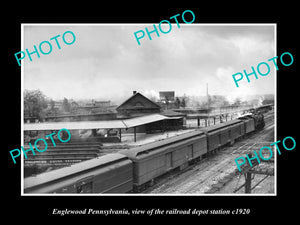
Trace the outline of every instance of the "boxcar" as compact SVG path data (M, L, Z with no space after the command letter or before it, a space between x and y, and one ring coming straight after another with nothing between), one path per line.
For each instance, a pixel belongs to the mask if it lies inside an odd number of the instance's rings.
M219 130L210 129L206 129L207 138L208 148L207 146L208 152L210 152L220 147L221 145L220 137L220 133Z
M235 140L241 137L245 134L245 125L243 121L239 120L234 120L212 126L201 129L207 134L208 152L209 152L213 151L229 143L233 143ZM250 130L251 127L247 128Z
M247 134L254 131L255 129L255 121L252 115L253 114L248 114L241 117L238 117L238 119L244 122L245 135L246 134Z
M133 171L132 162L126 156L119 154L109 154L96 158L72 165L72 166L59 169L44 173L33 177L24 178L24 192L27 193L124 193L132 190L132 175Z
M229 121L228 120L227 125L230 125L230 132L229 130L231 144L233 144L235 141L237 139L243 136L244 136L245 132L245 127L244 122L243 122L239 120L231 120L233 121Z
M207 135L208 151L209 152L213 151L229 142L230 142L230 133L229 135L230 127L225 123L221 123L223 124L220 124L208 127L202 129L206 134Z
M121 151L119 153L127 155L133 162L133 184L135 189L138 189L148 182L167 172L172 169L177 168L207 153L207 148L206 137L204 133L200 131L193 131L178 136L165 139L161 141L148 144L128 150Z
M254 120L253 118L249 118L249 119L244 121L245 123L245 133L247 134L255 130L255 125Z

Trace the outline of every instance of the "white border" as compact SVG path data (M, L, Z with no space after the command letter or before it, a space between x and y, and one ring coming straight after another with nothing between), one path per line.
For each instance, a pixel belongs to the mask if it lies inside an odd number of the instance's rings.
M23 166L24 157L21 153L21 196L78 196L104 196L102 197L111 196L170 196L183 196L181 197L190 196L251 196L277 196L277 152L278 151L274 151L275 155L274 159L275 163L274 168L275 169L274 190L275 193L265 194L235 194L231 193L225 194L150 194L133 193L127 194L64 194L32 194L24 193L24 174ZM107 26L131 26L138 25L136 26L154 25L150 23L132 23L122 24L116 23L112 24L102 23L93 24L87 23L66 23L21 23L21 51L24 51L24 26ZM274 42L275 56L277 56L277 23L228 23L224 24L220 23L197 23L187 24L181 23L180 26L274 26ZM24 109L23 93L24 89L24 64L21 60L21 146L24 146L24 117L23 113ZM275 102L274 111L274 127L275 131L274 135L275 143L277 140L277 70L274 70L274 74L275 78L274 80L275 90L274 98Z

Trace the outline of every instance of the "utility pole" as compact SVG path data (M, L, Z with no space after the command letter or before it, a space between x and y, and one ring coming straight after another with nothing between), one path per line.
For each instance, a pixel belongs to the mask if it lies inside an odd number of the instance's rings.
M210 104L210 102L208 90L208 83L206 83L206 88L207 102L207 108L209 108Z
M208 98L208 83L206 83L207 96L207 100Z
M244 174L245 179L245 183L239 187L234 190L233 193L235 193L243 187L245 187L245 193L251 193L251 190L255 188L257 186L269 176L274 176L274 168L266 169L268 168L262 169L256 167L256 169L252 167L254 167L260 164L256 161L255 160L252 164L252 166L249 165L249 163L243 168L242 169L241 173ZM258 182L253 186L251 180L254 178L251 178L252 174L262 174L266 175L265 177ZM251 158L252 158L252 154L250 153L247 155ZM271 163L271 161L268 161L268 163ZM274 161L273 162L274 164Z
M207 121L207 127L209 123L209 115L210 101L208 91L208 83L206 83L206 87L207 101L207 118L206 123Z
M247 172L243 175L245 175L245 193L251 193L251 172Z

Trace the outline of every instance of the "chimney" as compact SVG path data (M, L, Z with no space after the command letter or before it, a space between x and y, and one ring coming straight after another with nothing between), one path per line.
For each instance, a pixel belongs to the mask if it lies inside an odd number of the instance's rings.
M133 95L134 95L138 92L135 91L133 91Z

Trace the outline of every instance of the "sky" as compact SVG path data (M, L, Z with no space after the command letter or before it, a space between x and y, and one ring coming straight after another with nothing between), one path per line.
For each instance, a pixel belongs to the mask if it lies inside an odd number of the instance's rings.
M57 100L64 98L73 99L89 99L110 100L119 103L131 96L133 91L137 91L146 95L157 95L159 91L175 91L176 96L188 95L197 96L205 96L207 83L209 95L224 95L230 100L248 95L275 94L275 66L269 61L271 70L268 76L250 76L250 84L247 81L245 76L237 88L231 75L245 70L250 74L252 65L255 69L260 62L266 62L275 55L275 26L271 24L258 25L228 24L180 24L180 29L174 23L170 32L166 34L159 32L159 38L155 33L151 33L152 41L146 36L140 40L141 46L137 42L133 33L146 28L153 30L153 24L79 24L62 25L24 24L24 37L23 52L27 48L29 52L34 51L34 44L37 48L42 41L49 41L52 45L52 52L47 55L40 54L40 58L35 54L31 54L32 62L27 56L22 60L23 74L23 88L29 90L40 89L47 97ZM71 31L75 34L76 40L72 45L66 45L62 40L62 35L67 31ZM49 40L57 35L61 50L57 46L54 40ZM65 34L66 41L71 42L72 38L70 34ZM43 43L43 50L47 52L48 45ZM262 66L261 71L266 73L266 67ZM168 27L161 26L163 30L168 30Z

